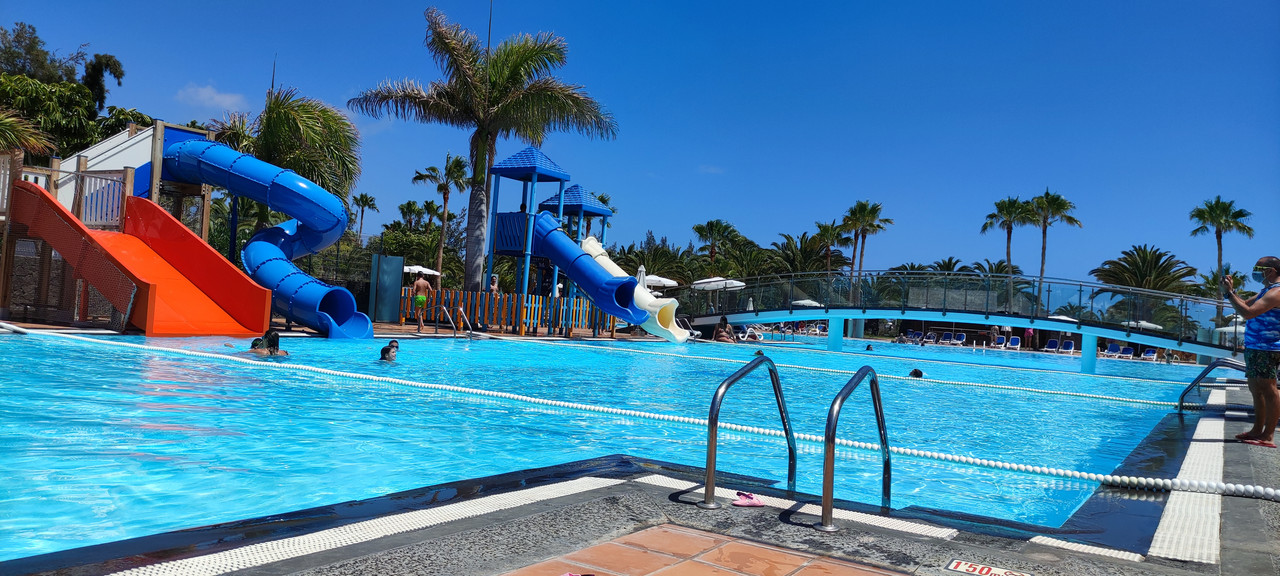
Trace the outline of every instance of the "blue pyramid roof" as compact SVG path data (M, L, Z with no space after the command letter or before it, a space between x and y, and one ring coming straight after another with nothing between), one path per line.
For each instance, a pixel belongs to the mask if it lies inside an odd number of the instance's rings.
M613 215L612 211L607 208L584 188L576 184L564 190L564 214L569 215L583 214L592 217L609 217ZM550 212L554 215L558 208L559 194L554 194L549 198L538 204L538 210Z
M538 182L564 182L570 180L570 175L537 148L531 146L494 165L490 172L507 178L527 182L533 181L535 174Z

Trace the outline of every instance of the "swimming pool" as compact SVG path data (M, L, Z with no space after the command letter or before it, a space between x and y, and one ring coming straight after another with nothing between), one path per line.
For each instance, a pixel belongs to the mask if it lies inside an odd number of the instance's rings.
M405 489L619 453L697 466L704 464L706 431L699 426L290 370L286 366L304 364L344 371L704 419L715 385L751 358L755 347L707 344L525 342L502 340L401 340L400 360L393 364L376 361L379 342L285 339L291 357L248 365L40 336L5 336L0 341L5 357L25 359L24 370L0 373L0 509L0 560L373 496ZM916 381L897 377L918 366L932 379L1172 402L1197 369L1184 366L1163 367L1166 381L1091 376L1053 371L768 347L767 352L778 364L796 432L821 435L829 402L855 369L866 363L880 371L891 445L1103 474L1111 472L1171 409L1018 390ZM895 455L892 506L941 509L1048 527L1058 527L1095 491L1095 483ZM785 441L768 435L721 431L718 470L781 479L786 471ZM879 503L880 471L878 452L842 448L837 464L837 498ZM779 429L771 393L762 374L735 386L725 403L721 421ZM865 386L846 403L840 437L871 442L876 435ZM821 445L801 442L798 490L821 493ZM163 339L116 336L113 340L234 355L221 339Z

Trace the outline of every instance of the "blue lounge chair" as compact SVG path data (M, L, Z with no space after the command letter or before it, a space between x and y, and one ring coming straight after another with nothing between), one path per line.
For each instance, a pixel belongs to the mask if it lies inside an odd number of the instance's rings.
M1119 358L1132 359L1135 353L1134 348L1126 346L1121 349L1118 355Z
M931 332L924 336L923 342L932 343L936 342L936 333Z
M1153 348L1147 348L1142 352L1141 359L1143 360L1156 361L1156 350Z
M989 347L999 348L1003 348L1006 342L1005 336L997 336L995 341L989 344Z
M1040 351L1053 352L1057 352L1059 347L1059 341L1056 339L1049 339L1046 344Z
M1021 345L1021 341L1020 337L1016 336L1011 336L1008 342L1005 346L1006 349L1013 350L1020 350Z
M957 333L951 343L953 345L963 345L966 339L966 333Z
M1120 354L1121 350L1118 344L1112 343L1108 345L1106 350L1102 352L1103 356L1112 358L1116 357Z
M1065 340L1061 345L1057 351L1059 353L1073 354L1075 350L1075 344L1073 340Z
M940 344L951 344L953 339L953 333L949 332L944 332L941 339L937 342Z

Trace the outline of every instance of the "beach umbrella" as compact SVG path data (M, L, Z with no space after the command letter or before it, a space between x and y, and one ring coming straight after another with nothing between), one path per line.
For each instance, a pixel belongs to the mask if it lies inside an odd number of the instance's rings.
M792 304L796 306L815 307L821 307L824 305L811 299L792 300Z
M1159 330L1163 329L1163 326L1142 320L1136 321L1128 321L1123 323L1123 326L1148 330Z
M739 290L745 287L745 283L739 281L726 279L722 277L712 277L706 279L698 280L691 284L691 288L699 290L725 290L732 291Z
M644 279L644 284L648 287L659 287L664 288L677 286L678 282L656 275L647 274Z
M440 275L440 273L427 267L415 265L407 265L403 267L403 273L416 273L420 272L426 275Z
M754 311L754 304L753 297L749 297L748 299L747 308L745 308L749 311Z
M1070 322L1078 322L1078 320L1074 318L1063 315L1050 315L1047 319L1056 320Z

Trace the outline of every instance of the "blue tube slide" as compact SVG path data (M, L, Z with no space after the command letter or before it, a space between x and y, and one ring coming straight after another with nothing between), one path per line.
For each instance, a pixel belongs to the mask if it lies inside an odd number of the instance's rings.
M631 324L638 325L648 320L649 313L634 304L634 294L638 281L633 277L615 277L598 264L593 257L582 250L575 241L561 231L558 221L551 213L543 211L534 218L533 251L539 255L548 258L582 289L587 296L602 310Z
M286 318L333 338L373 338L372 323L366 315L357 311L354 297L347 289L326 284L304 273L292 263L294 259L318 252L338 241L347 227L347 212L339 199L308 179L221 144L205 140L188 140L165 146L163 168L166 179L222 187L234 195L247 197L296 219L256 232L244 247L242 254L245 269L254 281L272 291L272 308Z

